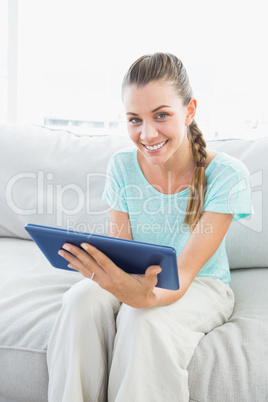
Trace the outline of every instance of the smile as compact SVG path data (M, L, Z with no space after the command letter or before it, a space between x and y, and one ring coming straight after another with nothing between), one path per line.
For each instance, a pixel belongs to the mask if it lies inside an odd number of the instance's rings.
M157 150L161 148L165 145L168 140L166 140L156 145L152 146L147 145L143 144L143 146L147 149L152 151Z

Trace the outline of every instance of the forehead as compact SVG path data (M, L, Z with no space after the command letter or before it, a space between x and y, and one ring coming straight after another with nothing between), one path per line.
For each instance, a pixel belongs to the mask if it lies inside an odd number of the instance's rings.
M176 91L171 83L164 81L154 81L142 86L138 86L134 84L129 86L124 90L123 99L124 104L127 111L135 112L135 110L131 110L129 109L144 110L149 109L153 110L161 105L168 105L175 108L178 104L182 104L181 98L177 95Z

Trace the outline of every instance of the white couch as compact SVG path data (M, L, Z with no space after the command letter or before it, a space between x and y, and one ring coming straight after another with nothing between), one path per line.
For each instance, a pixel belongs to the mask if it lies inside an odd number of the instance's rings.
M48 376L46 362L46 351L50 334L61 304L63 294L74 284L83 278L81 274L62 271L51 267L37 247L29 238L23 226L29 222L107 235L108 208L101 200L107 163L110 156L119 149L131 145L128 137L104 136L79 137L70 132L53 130L36 126L9 125L0 127L0 311L0 402L42 402L47 400ZM233 223L227 235L227 249L231 272L231 285L236 297L235 310L229 322L207 334L200 342L189 366L189 382L191 401L214 402L268 402L268 274L268 138L258 140L228 140L210 141L209 147L228 153L242 160L250 170L253 193L252 197L255 214L248 219Z

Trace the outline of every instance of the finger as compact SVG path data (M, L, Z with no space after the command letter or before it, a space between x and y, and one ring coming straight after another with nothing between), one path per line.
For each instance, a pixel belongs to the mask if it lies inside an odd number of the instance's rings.
M91 245L87 243L83 243L82 242L81 247L89 253L94 259L101 268L110 275L114 275L118 272L119 266L118 268L109 257L108 257L98 249Z
M68 254L74 256L75 259L79 261L86 266L87 266L90 268L93 263L95 266L95 262L93 258L87 253L79 247L71 244L65 243L62 247L63 249L68 251Z
M97 275L98 281L102 279L104 274L107 275L105 270L103 268L87 251L85 247L84 248L83 246L84 250L77 246L67 243L66 243L61 247L65 250L68 250L68 254L69 253L78 261L80 261L80 264L76 264L78 270L86 277L91 277L91 276L93 272ZM68 259L71 263L76 260L71 260L69 255ZM102 254L106 257L107 260L111 262L104 254L100 252ZM98 251L94 246L93 248Z
M93 269L92 265L94 264L92 260L92 262L90 267L86 266L81 260L71 253L71 251L75 251L70 249L73 247L66 246L66 248L64 244L64 249L69 248L70 252L62 250L58 250L58 254L65 259L71 263L67 267L72 268L78 271L86 277L90 277L93 273ZM93 260L90 256L87 257L91 258Z
M157 276L162 270L160 266L149 266L145 272L145 279L149 280L151 284L155 287L158 281L158 277Z
M75 269L83 268L82 267L83 263L75 256L69 252L63 250L59 250L58 253L60 256L69 262L74 266L76 267Z
M79 272L84 276L87 278L94 279L90 277L92 277L93 271L91 270L87 267L77 258L71 254L66 251L60 250L59 250L58 254L60 255L68 261L71 262L67 265L69 269L70 268L75 270Z
M64 258L68 261L75 266L78 271L82 272L82 270L85 270L85 265L83 260L82 259L82 255L86 253L78 247L75 246L71 244L65 243L62 247L62 248L58 253ZM89 259L94 260L88 255L87 255Z
M67 265L67 267L76 271L82 273L81 270L83 269L77 269L79 268L75 266L70 263L70 264Z
M145 274L146 277L149 277L158 275L162 270L162 268L158 265L154 265L150 266L146 269Z
M67 265L67 267L73 269L77 270L71 263Z

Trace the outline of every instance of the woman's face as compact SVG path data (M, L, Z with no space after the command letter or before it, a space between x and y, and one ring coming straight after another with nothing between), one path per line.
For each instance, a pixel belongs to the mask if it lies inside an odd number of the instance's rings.
M184 147L188 147L187 134L187 127L191 122L195 114L196 102L193 98L188 106L183 106L181 98L179 97L170 83L163 81L154 81L144 86L131 85L124 90L124 103L126 111L128 132L131 139L146 159L151 164L162 164L177 156L184 151Z

